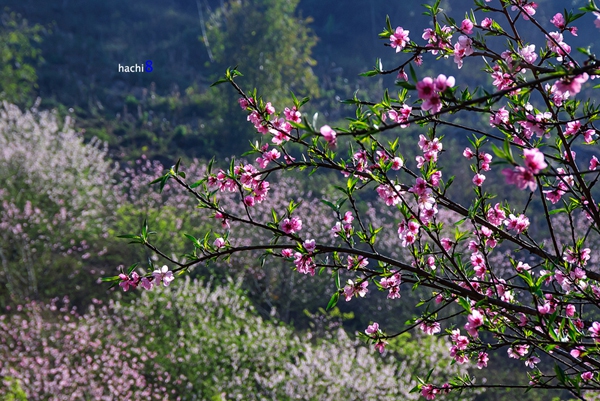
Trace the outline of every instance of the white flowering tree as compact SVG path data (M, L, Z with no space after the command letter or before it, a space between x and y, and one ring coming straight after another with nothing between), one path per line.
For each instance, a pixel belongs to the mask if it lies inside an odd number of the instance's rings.
M34 299L43 297L48 291L52 297L59 291L60 280L50 282L48 276L62 277L66 275L72 279L81 269L82 258L87 259L96 247L95 240L106 232L113 198L112 184L115 168L106 157L106 150L99 141L83 144L83 138L73 130L69 117L62 125L58 120L56 113L34 109L22 112L17 106L4 102L0 110L0 291L0 305L9 301L21 303L24 298ZM71 291L74 286L62 281Z

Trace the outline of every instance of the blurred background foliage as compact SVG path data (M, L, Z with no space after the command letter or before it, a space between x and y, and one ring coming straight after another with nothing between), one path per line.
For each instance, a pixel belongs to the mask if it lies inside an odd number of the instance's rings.
M404 335L393 341L383 359L354 341L355 334L373 321L399 329L420 312L405 306L416 304L423 294L406 290L401 300L389 303L384 294L373 291L363 302L343 302L332 313L323 312L334 283L327 275L308 277L279 262L257 263L257 255L246 255L227 263L198 267L189 274L195 280L150 294L126 293L99 314L87 308L116 298L116 292L97 282L100 276L115 274L118 268L139 261L146 269L162 262L144 249L115 238L119 234L137 232L144 218L158 234L153 243L177 257L191 249L182 233L220 232L220 224L196 209L194 201L177 188L167 186L163 195L147 184L181 156L190 178L202 175L207 160L214 157L218 166L228 165L232 155L241 155L258 137L237 104L238 95L228 86L209 87L228 67L237 65L244 76L237 80L245 91L256 89L279 110L291 106L289 92L312 98L302 111L322 124L341 125L354 110L338 102L353 96L374 100L394 84L394 77L367 79L357 77L381 56L384 66L394 66L395 54L376 37L389 14L393 25L402 24L416 38L428 22L421 14L420 0L393 3L384 0L331 2L311 0L218 0L74 1L4 0L0 24L0 102L0 211L0 304L12 325L20 318L14 306L33 301L41 305L68 294L70 305L77 307L79 331L97 326L97 319L126 319L113 323L131 339L110 338L115 343L133 341L154 356L175 380L166 385L168 399L182 382L197 399L227 399L232 394L260 394L269 399L323 399L326 386L337 389L330 394L347 399L411 399L409 384L434 361L440 381L458 366L450 366L446 346L435 339ZM326 242L322 227L335 225L334 217L318 200L333 196L342 176L319 172L308 180L299 175L275 178L281 181L265 211L292 197L303 202L307 231ZM45 399L16 371L0 357L1 394L10 399ZM493 391L472 395L476 400L513 400L547 400L562 393ZM457 183L470 182L471 171L459 152L445 151L445 176L455 174ZM358 199L360 209L380 225L393 225L394 215L381 214L376 198L366 195ZM399 144L408 160L416 155L416 138L423 128L414 126L402 131ZM516 380L506 358L497 357L503 363L490 365L489 376L507 383ZM445 129L444 149L462 149L467 144L464 131ZM119 74L118 65L140 64L153 60L153 73ZM565 7L561 1L540 1L540 19L548 18ZM37 310L26 318L58 325L65 317ZM379 383L360 382L375 372L394 376L378 388ZM469 9L470 1L442 2L447 12ZM383 238L381 248L391 254L398 250L395 237ZM456 184L451 195L465 203L472 195ZM235 227L246 241L261 241L254 233ZM469 75L470 86L486 82L483 73ZM506 190L503 183L489 181L490 192ZM236 382L241 377L255 377L252 388ZM145 364L140 370L147 381L153 378ZM592 34L581 24L579 40ZM340 373L336 376L320 370L319 364ZM418 75L438 73L424 65ZM384 139L393 141L399 132L385 133ZM285 387L284 381L298 383L296 388ZM487 128L487 120L471 122Z

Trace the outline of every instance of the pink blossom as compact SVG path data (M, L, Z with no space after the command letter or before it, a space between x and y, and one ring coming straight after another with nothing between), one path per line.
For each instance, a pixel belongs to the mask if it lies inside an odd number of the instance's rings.
M320 132L321 134L325 139L328 143L331 148L335 148L336 146L336 138L337 134L336 133L330 126L326 125L325 125L320 128Z
M572 96L578 94L581 90L581 85L588 80L589 77L587 73L584 73L574 77L566 77L559 80L555 83L556 88L555 90L558 95L568 92Z
M293 217L290 219L287 218L282 221L281 225L281 229L287 234L292 234L297 232L301 230L302 228L302 220L297 217Z
M305 250L309 253L313 253L316 248L316 243L314 239L312 239L304 241L303 246Z
M519 359L525 355L528 351L529 347L529 345L523 344L518 344L509 348L507 351L509 357L515 359Z
M472 34L474 25L469 19L464 19L461 24L461 28L460 29L463 33L468 34Z
M428 322L424 321L420 323L419 328L425 333L429 335L433 335L438 333L441 332L441 326L439 322Z
M393 121L400 124L400 128L405 128L409 126L407 122L411 118L412 107L408 106L409 105L404 104L400 110L392 109L388 111L387 116Z
M403 166L403 162L401 158L397 157L395 157L392 161L392 167L391 165L392 170L400 170Z
M564 29L566 25L565 22L565 20L562 14L560 13L558 13L554 15L554 17L549 21L552 23L558 28L560 29Z
M537 55L535 51L535 45L530 45L523 47L519 52L519 53L527 63L532 64L536 61L537 57Z
M559 61L563 61L564 57L571 52L571 48L568 44L563 41L563 35L559 32L550 32L546 38L548 47L554 52L558 54L557 59Z
M584 140L586 144L589 144L593 142L594 138L592 138L596 135L596 131L592 129L587 129L589 130L584 131L583 136L584 134Z
M160 268L155 270L153 273L154 278L157 286L162 282L165 287L169 286L169 285L175 278L172 272L168 270L168 266L164 265Z
M522 0L517 0L516 5L513 5L511 8L513 11L520 10L524 13L523 16L524 19L528 21L529 17L535 15L536 11L534 10L537 8L537 4L533 2L529 3L527 3Z
M301 114L297 109L295 106L291 109L290 109L286 107L284 110L284 115L287 120L296 123L300 123L301 121Z
M437 94L430 97L424 101L422 105L422 109L425 111L429 111L433 114L438 113L442 108L442 104L441 99Z
M487 367L487 365L489 361L489 357L487 353L483 352L479 352L477 363L477 368L480 369Z
M454 46L454 61L457 65L459 69L463 66L463 58L473 54L472 40L466 36L460 36L457 42Z
M429 178L429 182L433 187L437 187L439 186L441 181L442 173L441 171L434 171Z
M523 232L528 228L530 223L528 218L522 214L517 217L511 213L508 218L505 222L508 230L514 230L519 234Z
M295 260L294 258L294 263L298 272L302 274L309 274L314 277L316 266L311 256L305 255L299 252L294 253Z
M154 285L154 281L153 281L147 277L143 277L140 282L141 287L147 290L151 290L152 289Z
M396 49L396 53L400 52L400 51L406 47L410 40L409 36L409 31L405 30L401 27L397 27L394 33L390 37L391 47Z
M215 247L215 248L219 249L225 246L225 240L221 237L220 237L216 239L213 244Z
M597 169L600 162L596 156L592 156L592 157L589 164L589 170L595 170Z
M539 358L535 356L531 356L525 361L525 365L530 368L533 369L540 361L540 359Z
M383 353L385 349L386 342L382 341L384 340L379 340L374 346L376 350L380 352L381 353Z
M371 336L377 334L379 331L379 324L376 322L375 322L371 325L369 325L365 331L366 334Z
M590 331L591 335L597 343L600 343L600 323L596 322L593 322L591 327L589 329L589 333Z
M394 206L398 204L401 200L400 196L404 191L401 190L401 186L397 185L393 188L386 184L384 184L377 187L376 191L379 195L381 199L383 199L388 206Z
M347 267L350 271L350 269L354 269L363 268L369 265L369 259L361 255L355 256L348 255L347 260Z
M582 380L587 381L592 380L594 376L594 373L590 371L588 371L581 374L581 376Z
M537 184L534 173L531 170L518 166L513 169L503 169L502 172L506 179L506 183L516 185L519 189L523 189L528 188L533 192L537 188Z
M255 205L255 201L256 201L254 197L250 195L244 197L243 202L246 206L251 207Z
M239 104L242 109L247 109L249 107L250 103L244 98L240 98L238 101Z
M485 29L490 29L493 23L493 21L491 18L487 17L483 19L481 23L481 27Z
M354 295L357 295L361 297L365 297L368 292L367 285L368 287L368 281L364 280L356 283L349 279L346 286L345 286L343 291L347 302L351 300Z
M422 386L421 391L421 395L427 400L434 400L439 392L439 390L438 389L433 387L433 385L429 384L427 384Z
M486 176L482 174L475 174L475 175L472 180L473 184L479 187L482 185L486 178Z
M482 313L478 310L474 309L471 313L467 318L468 322L472 325L471 326L476 328L482 326L484 323L484 317Z
M426 100L430 98L435 95L435 87L433 79L430 77L426 77L417 83L416 86L418 93L420 99Z
M137 272L133 272L130 276L128 276L122 273L118 275L121 280L121 281L118 286L121 286L125 292L129 290L130 289L136 289L140 281L140 277Z
M544 154L540 150L536 148L530 149L524 149L523 153L525 157L525 167L530 170L531 170L533 174L536 174L547 167L547 164L544 159Z
M507 109L506 111L505 107L503 107L498 110L498 111L494 112L490 118L490 125L493 126L498 126L504 124L508 124L509 122L509 113Z
M449 252L451 249L453 245L453 241L452 241L448 238L442 238L440 241L441 244L443 248L446 252Z
M514 83L512 75L507 73L504 73L498 65L495 65L493 68L494 72L491 75L494 80L492 84L500 90L505 90L511 87Z
M445 75L441 74L434 80L434 87L436 91L440 92L444 92L446 89L454 87L455 83L455 79L453 76L447 77Z
M267 102L265 106L265 112L270 115L275 113L275 109L272 105L271 102Z
M574 121L572 121L567 123L564 133L565 136L575 135L580 129L581 127L581 122L578 120Z

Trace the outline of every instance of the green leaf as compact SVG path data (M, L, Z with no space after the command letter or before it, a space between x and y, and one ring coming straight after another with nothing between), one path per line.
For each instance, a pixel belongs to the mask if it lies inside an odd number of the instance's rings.
M310 98L308 97L304 97L300 102L298 108L302 107L302 106L308 102L309 102Z
M458 304L464 308L467 312L470 312L471 310L470 304L467 298L461 297L460 296L457 300Z
M321 202L328 206L335 211L338 211L339 209L338 207L331 202L324 199L321 199Z
M127 234L123 235L118 235L117 238L132 239L140 239L140 237L139 235L131 234Z
M567 376L566 378L565 371L557 364L555 364L554 368L558 381L563 384L566 384Z
M229 79L225 78L221 78L210 85L210 87L213 87L229 81Z
M127 275L130 275L133 270L138 266L138 263L135 263L129 267L127 271Z
M332 296L326 308L326 310L329 310L336 306L337 303L339 299L339 292L336 291Z
M409 63L409 69L410 75L414 82L418 82L417 76L415 71L411 63L410 65Z
M369 77L373 76L378 75L379 72L376 70L371 70L359 74L359 76Z
M204 182L203 178L202 180L196 181L196 182L191 184L190 187L191 189L196 188L200 186Z

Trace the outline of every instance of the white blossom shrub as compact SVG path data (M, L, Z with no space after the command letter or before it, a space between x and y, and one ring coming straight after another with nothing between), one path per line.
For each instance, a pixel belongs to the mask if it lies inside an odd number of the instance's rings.
M59 123L56 113L49 111L40 111L35 108L24 112L14 105L4 102L0 107L0 286L0 293L8 296L13 302L28 298L39 298L55 285L47 280L51 273L57 277L67 277L72 280L79 273L82 266L81 261L87 259L97 246L97 239L106 232L114 204L112 184L115 168L107 158L105 145L96 140L85 145L82 137L72 129L71 119L67 117L63 124ZM0 303L8 300L0 298Z
M129 330L140 333L146 347L157 356L155 360L173 376L184 375L189 387L182 399L295 400L407 400L418 399L418 394L409 392L417 383L411 374L423 365L433 368L437 364L444 369L436 369L436 377L443 379L468 372L462 365L452 365L445 341L427 339L427 353L421 353L413 340L414 355L405 353L401 361L391 351L382 359L366 347L353 340L340 328L333 341L311 339L311 332L299 335L287 326L267 321L258 315L247 297L240 291L241 283L230 280L224 285L217 285L187 278L176 287L162 288L144 292L139 300L132 304L114 303L115 314L123 316ZM456 394L453 399L462 399Z

